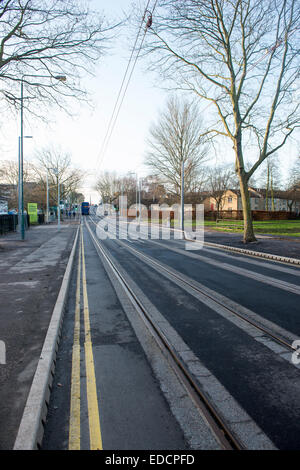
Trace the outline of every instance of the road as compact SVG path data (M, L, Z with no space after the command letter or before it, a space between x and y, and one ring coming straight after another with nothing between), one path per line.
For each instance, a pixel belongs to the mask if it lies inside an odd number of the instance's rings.
M300 367L292 362L292 343L300 337L299 301L300 297L299 281L300 269L296 266L231 253L210 247L190 251L185 249L185 240L117 239L99 240L98 216L93 215L82 219L80 239L63 329L43 443L43 449L215 449L233 447L252 449L300 449ZM223 426L228 444L224 443L217 428ZM122 223L117 228L118 234L126 232L127 224ZM181 368L180 374L172 362L175 357ZM141 310L146 313L148 320L141 317ZM166 352L164 341L172 352ZM209 418L204 408L208 406ZM204 397L205 405L199 403Z

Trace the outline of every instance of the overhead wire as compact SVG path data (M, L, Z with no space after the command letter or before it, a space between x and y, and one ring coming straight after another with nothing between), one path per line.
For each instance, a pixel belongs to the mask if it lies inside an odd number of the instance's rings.
M118 94L110 119L107 129L106 135L105 136L100 150L100 154L102 153L105 143L109 133L110 128L114 115L117 106L121 93L130 65L133 56L135 51L136 46L142 27L147 9L150 2L150 0L148 0L144 13L135 41L126 69L124 74Z
M143 45L148 28L152 26L152 16L159 0L156 0L152 9L152 12L149 12L148 8L151 0L148 0L144 12L130 57L123 78L117 97L104 139L99 154L98 159L97 170L99 169L104 159L106 151L115 127L127 91L140 53ZM124 90L123 89L129 71L131 62L135 53L136 47L147 12L150 13L144 32L142 39L140 44ZM279 39L273 47L268 48L262 56L252 66L248 71L249 72L268 55L282 44L282 39ZM211 101L202 111L205 111L212 103ZM289 35L293 34L296 28L290 32ZM122 90L124 91L121 97ZM120 96L121 100L119 103Z
M111 137L123 103L135 66L141 50L148 27L146 25L145 31L133 64L126 86L124 90L123 89L126 79L130 66L131 62L133 58L144 21L145 21L146 13L149 12L148 8L151 0L148 0L143 15L135 41L124 75L117 97L112 113L108 126L107 131L100 150L98 158L97 170L99 169L104 159L107 148ZM150 14L151 18L156 6L158 0L156 0L153 8ZM120 103L119 101L121 96L122 90L123 90L123 94Z

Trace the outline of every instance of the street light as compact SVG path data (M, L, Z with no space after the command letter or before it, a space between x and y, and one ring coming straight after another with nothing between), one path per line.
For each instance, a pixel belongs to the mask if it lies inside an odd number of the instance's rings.
M24 212L23 189L23 138L24 140L23 131L23 107L24 109L23 101L24 77L45 78L53 78L62 82L66 81L66 76L62 75L53 76L49 75L39 75L23 74L21 78L21 127L19 151L19 184L20 182L19 190L21 197L20 209L21 216L22 214L21 221L21 240L23 241L25 238L25 229L23 213Z
M57 183L58 191L57 189L58 195L57 194L58 202L57 213L58 217L58 229L60 229L60 191L59 176L58 178L59 173L58 168L49 168L53 171L57 178Z
M138 176L136 172L136 217L137 219L138 205Z
M24 217L23 210L24 203L23 192L23 159L21 159L20 154L20 141L21 139L19 135L18 142L18 228L19 232L20 230L22 240L24 240L25 234L25 226L23 218ZM24 136L24 138L34 138L31 136Z
M48 225L49 221L49 190L48 173L49 169L47 167L46 172L46 222Z
M181 228L182 234L183 236L184 228L184 160L182 160L181 173L181 215Z
M138 179L138 185L139 201L139 223L140 225L141 217L141 179Z
M46 199L46 222L48 225L49 221L49 192L48 175L48 170L47 168L46 175L46 181L47 189L46 187L47 192Z

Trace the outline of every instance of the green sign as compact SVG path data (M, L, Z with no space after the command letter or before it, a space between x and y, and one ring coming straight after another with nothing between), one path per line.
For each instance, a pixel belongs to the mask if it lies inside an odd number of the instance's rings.
M37 204L35 203L28 203L28 212L30 219L30 223L33 224L38 222L37 208Z

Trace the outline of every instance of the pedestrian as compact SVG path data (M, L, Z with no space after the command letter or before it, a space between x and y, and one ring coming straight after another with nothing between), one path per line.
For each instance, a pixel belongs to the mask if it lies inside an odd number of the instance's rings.
M73 217L74 219L76 214L74 210L73 209Z

